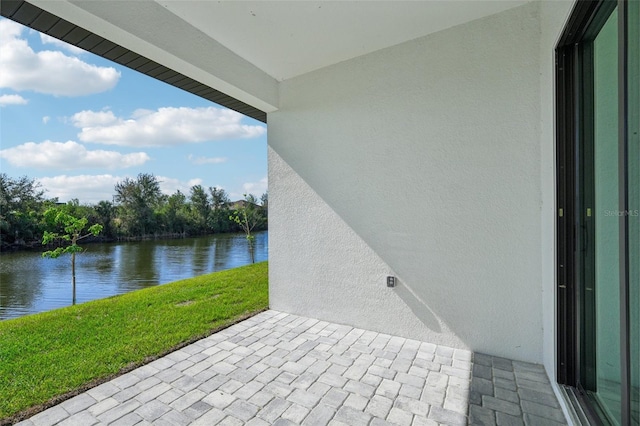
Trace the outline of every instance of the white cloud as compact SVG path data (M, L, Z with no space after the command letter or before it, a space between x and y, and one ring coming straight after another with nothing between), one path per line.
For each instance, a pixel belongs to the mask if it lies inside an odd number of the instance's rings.
M231 110L212 107L203 108L173 107L160 108L156 111L138 110L133 113L131 118L116 118L111 111L96 112L92 111L83 111L74 115L71 122L82 131L77 135L81 141L113 145L142 147L159 146L168 146L225 139L251 138L260 136L266 133L266 127L259 125L250 125L242 124L243 115Z
M243 189L246 194L252 194L259 197L268 190L268 179L266 176L258 182L248 182L243 184Z
M2 107L8 105L24 105L28 103L28 100L19 95L13 94L9 94L11 95L0 95L0 107Z
M88 127L105 126L118 123L118 118L110 111L98 111L84 110L75 114L70 118L75 127L84 128Z
M59 96L79 96L103 92L112 88L117 84L121 73L112 67L101 67L89 64L75 57L68 56L59 51L45 51L35 52L28 44L26 39L21 38L24 26L3 18L0 22L0 75L0 88L9 88L19 91L27 90Z
M0 158L6 159L11 164L18 167L30 167L40 169L70 170L84 168L119 169L142 165L151 159L145 152L123 154L115 151L95 150L87 150L84 146L73 141L60 142L45 141L41 143L30 142L14 147L0 150Z
M111 201L115 193L114 188L116 184L125 178L108 174L103 175L85 175L69 176L65 175L50 177L39 178L38 180L47 191L47 197L58 197L60 202L67 202L76 197L82 203L91 204L104 200Z
M3 45L11 40L20 36L23 30L23 26L15 22L2 18L4 19L0 19L0 41Z
M198 178L191 179L187 182L181 181L177 179L166 177L160 176L156 176L159 182L162 193L169 195L174 193L179 189L183 194L187 194L190 192L190 188L195 185L201 185L203 181L202 179Z
M55 38L43 33L40 33L40 39L43 44L50 44L56 47L65 49L70 53L76 55L82 54L86 52L83 49L67 43L61 40Z
M194 164L198 165L211 164L218 164L225 163L229 159L225 157L196 157L190 154L188 157L189 161L190 161Z
M42 119L43 124L47 124L50 120L50 117L48 116L43 116Z

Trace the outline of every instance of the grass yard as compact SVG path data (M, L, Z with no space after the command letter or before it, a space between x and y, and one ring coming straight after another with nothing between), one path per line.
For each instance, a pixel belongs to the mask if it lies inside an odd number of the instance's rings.
M210 274L39 314L0 322L0 424L7 423L11 418L32 408L55 401L67 394L84 390L111 377L163 355L180 346L198 339L268 307L268 263L262 263Z

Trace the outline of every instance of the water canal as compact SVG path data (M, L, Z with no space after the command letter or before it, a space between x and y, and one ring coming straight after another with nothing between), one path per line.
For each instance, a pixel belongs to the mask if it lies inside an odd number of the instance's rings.
M243 266L251 262L246 240L244 234L224 234L192 238L120 243L86 244L87 251L76 257L77 304L208 273ZM44 259L38 251L28 251L0 255L0 320L9 319L71 305L72 295L70 259L67 255L58 259ZM268 232L256 232L255 247L255 262L267 260L268 248Z

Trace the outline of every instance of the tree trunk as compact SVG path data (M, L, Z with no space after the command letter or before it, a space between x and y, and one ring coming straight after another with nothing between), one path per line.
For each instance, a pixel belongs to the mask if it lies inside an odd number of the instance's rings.
M250 255L251 263L255 263L255 259L254 242L250 239L249 238L248 243Z
M72 253L72 300L72 304L75 305L76 303L76 284L75 263L75 253Z

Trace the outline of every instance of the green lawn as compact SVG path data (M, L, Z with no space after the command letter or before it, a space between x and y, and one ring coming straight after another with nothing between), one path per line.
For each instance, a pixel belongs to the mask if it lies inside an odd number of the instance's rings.
M58 396L85 389L99 381L164 354L180 345L194 340L268 307L268 263L264 262L248 266L201 276L105 299L34 315L0 322L0 424L5 423L9 417L30 408L47 402Z

